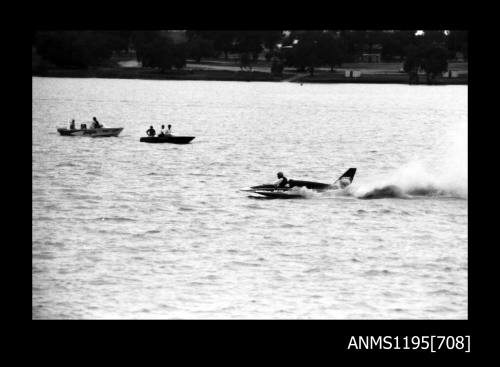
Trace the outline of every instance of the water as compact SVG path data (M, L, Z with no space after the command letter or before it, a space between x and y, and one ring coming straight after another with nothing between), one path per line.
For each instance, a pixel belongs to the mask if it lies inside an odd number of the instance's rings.
M467 253L467 86L346 85L316 85L279 83L33 78L32 213L32 318L306 318L357 319L467 319ZM277 171L283 171L288 178L332 182L350 166L359 169L349 190L317 193L305 189L303 198L290 200L257 200L238 188L275 181ZM119 138L60 137L55 129L75 117L78 125L94 116L107 127L125 127ZM190 145L139 143L149 125L172 124L174 134L197 136Z

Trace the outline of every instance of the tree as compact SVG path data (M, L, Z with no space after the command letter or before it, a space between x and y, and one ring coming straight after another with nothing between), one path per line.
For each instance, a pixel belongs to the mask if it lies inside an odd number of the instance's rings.
M235 45L235 50L241 54L249 54L252 56L253 60L257 60L259 55L263 51L262 43L263 45L262 35L260 31L239 31L237 33Z
M161 37L160 31L134 31L131 36L131 40L133 45L136 52L136 57L139 62L141 62L143 67L149 67L151 63L152 46L156 39Z
M343 52L345 56L345 60L352 62L357 60L361 53L364 46L366 42L366 31L359 31L347 30L345 31L340 31L340 42Z
M405 51L408 46L415 43L415 31L403 31L394 30L390 31L386 31L382 37L380 42L382 47L382 58L385 60L392 60L397 58L400 60L406 55Z
M271 74L281 76L284 68L283 62L276 56L273 56L271 60Z
M418 84L418 71L421 66L422 62L422 52L420 48L414 45L410 45L406 47L406 57L403 66L404 71L409 74L409 85L416 81Z
M68 68L87 68L90 66L96 66L101 64L110 58L112 54L112 50L109 46L109 35L107 32L93 31L40 31L35 33L35 46L38 54L46 60L59 67Z
M173 66L177 69L181 69L185 67L186 63L187 53L186 46L183 44L176 44L178 45L174 45L174 55Z
M234 45L237 34L237 31L228 31L206 30L193 30L187 32L188 38L196 35L206 40L213 41L213 45L214 51L218 54L222 52L225 56L225 59L228 59L228 53L234 51Z
M446 35L444 31L445 30L424 30L424 34L421 37L425 44L437 44L443 46L446 44Z
M368 52L371 53L373 52L373 46L377 44L381 44L383 40L385 35L384 32L375 30L367 30L369 31L365 31L365 35L364 40L365 43L364 46L367 46Z
M128 51L129 47L130 39L132 31L124 30L120 30L118 31L106 31L100 32L106 40L107 43L107 47L113 51L117 52Z
M41 74L45 73L48 68L47 62L38 54L35 47L32 47L32 73Z
M469 60L468 59L468 45L467 41L462 45L461 49L460 49L464 57L465 61Z
M335 37L330 33L325 32L320 35L318 41L318 57L321 62L326 64L330 66L332 72L334 67L335 66L340 66L342 62L342 54L339 43Z
M170 70L174 67L179 69L185 66L186 60L186 47L181 44L176 44L169 38L165 36L159 31L137 31L132 35L132 39L135 48L138 61L141 61L143 67L159 67L162 73L166 70Z
M252 69L251 65L251 61L250 54L247 52L245 52L241 54L240 59L240 66L241 70L244 70L246 68Z
M261 38L262 42L267 49L272 50L273 50L276 45L279 41L281 41L283 36L282 31L270 30L266 30L268 31L261 31Z
M427 83L430 84L434 83L439 74L447 70L448 66L447 58L448 56L448 51L443 47L434 43L432 44L423 44L416 46L412 45L407 48L407 55L404 64L404 69L409 75L410 85L415 79L418 83L418 70L421 69L425 71L426 75Z
M173 42L162 37L158 37L152 44L150 50L148 50L150 59L150 66L160 68L161 72L172 69L174 56L173 55Z
M286 66L291 66L296 67L298 71L302 72L308 69L311 76L314 75L314 68L320 63L319 50L318 44L321 33L320 31L292 31L288 36L283 39L283 46L281 50L282 57L284 58Z
M198 63L200 63L202 58L211 57L214 55L215 51L213 45L213 41L206 40L200 37L194 37L188 41L187 45L187 49L188 57L194 59Z
M468 43L468 31L450 30L447 39L447 45L448 49L456 55L457 52L461 52L466 60L467 59Z
M294 51L294 63L297 68L301 71L305 71L306 67L308 68L311 76L315 75L314 74L314 68L319 64L318 47L319 32L315 31L309 31L301 34L298 42L293 49Z
M448 64L447 60L448 56L448 52L447 49L439 45L434 44L426 47L423 51L423 60L422 67L426 74L428 84L434 83L437 76L441 74L448 69Z

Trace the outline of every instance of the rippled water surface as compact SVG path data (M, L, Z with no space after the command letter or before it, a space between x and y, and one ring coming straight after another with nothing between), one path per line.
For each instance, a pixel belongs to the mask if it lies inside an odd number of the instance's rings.
M467 87L345 84L307 85L280 83L33 78L32 213L32 299L33 318L206 318L467 319ZM350 189L320 193L304 190L302 198L289 200L254 199L238 188L274 181L280 169L288 178L332 182L350 166L358 169ZM60 137L55 129L75 117L78 125L94 116L108 127L125 127L118 138ZM173 125L174 134L197 136L190 145L139 143L151 123L158 129L161 123Z

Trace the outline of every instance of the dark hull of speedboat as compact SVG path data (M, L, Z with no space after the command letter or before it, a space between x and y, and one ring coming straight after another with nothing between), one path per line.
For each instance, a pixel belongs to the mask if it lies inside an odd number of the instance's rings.
M157 136L155 137L142 137L140 138L140 142L152 143L163 143L182 144L187 144L192 141L195 137L187 136Z
M305 187L309 189L320 190L326 190L332 188L332 185L323 183L307 181L295 180L288 180L289 187L284 188L280 188L281 191L285 191L293 187ZM253 186L243 191L272 191L276 190L276 186L269 184L265 184L263 185Z
M289 183L290 187L305 187L309 189L320 190L326 190L332 188L332 186L333 185L324 183L307 181L293 180L289 180Z
M266 197L272 198L287 199L298 198L302 198L305 197L299 194L288 193L287 191L279 191L281 190L273 191L260 191L258 190L254 192L254 193L262 195Z

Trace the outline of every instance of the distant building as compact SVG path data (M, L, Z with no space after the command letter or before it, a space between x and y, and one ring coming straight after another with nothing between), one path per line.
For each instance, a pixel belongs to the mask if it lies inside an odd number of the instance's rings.
M442 76L445 78L455 78L459 77L459 75L458 71L455 71L449 70L447 71L442 73Z
M381 61L381 53L363 53L361 56L361 60L362 62L375 63L380 63Z
M370 47L366 44L364 48L363 46L363 51L361 55L360 60L362 62L375 63L379 63L381 62L382 54L382 45L378 44L375 44Z

